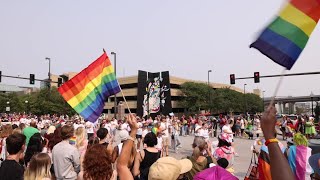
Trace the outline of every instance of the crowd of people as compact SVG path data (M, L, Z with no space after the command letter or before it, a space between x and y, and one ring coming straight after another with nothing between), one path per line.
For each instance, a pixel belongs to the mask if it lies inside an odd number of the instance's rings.
M24 179L28 180L41 179L89 179L93 180L118 179L163 179L168 180L183 179L187 180L196 179L236 179L233 166L235 156L237 156L234 137L253 138L253 133L257 137L251 150L260 157L258 165L260 177L277 179L282 172L289 179L304 179L311 176L316 178L319 173L319 155L312 155L306 137L299 131L293 135L292 143L285 148L280 142L274 143L268 141L277 137L274 129L277 124L274 108L270 108L262 117L256 115L252 120L241 117L230 117L224 116L207 118L203 116L194 117L190 116L178 118L172 112L167 116L158 116L146 119L130 114L122 120L103 116L94 123L84 120L79 116L65 116L47 115L39 116L15 114L3 114L1 118L0 149L0 179ZM190 155L180 160L173 158L169 153L169 148L173 148L173 152L178 153L183 144L180 140L184 136L194 136ZM213 136L217 136L217 143L211 141ZM280 171L274 167L282 168L284 172ZM297 163L297 159L304 165ZM303 123L305 128L307 123ZM276 163L277 159L281 162ZM262 145L260 149L258 145Z
M279 124L280 127L281 125L281 130L283 137L284 140L288 138L289 137L293 137L294 133L296 133L298 132L305 135L308 139L313 138L317 135L315 120L315 118L311 116L311 117L304 115L306 116L299 116L293 119L292 119L285 115L286 116L283 116L281 121Z

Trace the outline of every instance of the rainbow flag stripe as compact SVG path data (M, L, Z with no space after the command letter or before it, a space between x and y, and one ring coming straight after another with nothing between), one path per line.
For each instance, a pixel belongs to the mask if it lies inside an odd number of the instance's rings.
M58 90L63 97L74 110L87 120L95 122L101 114L103 110L106 99L110 96L116 94L120 92L120 88L110 61L106 53L105 53L78 74L68 81L61 86Z
M320 0L291 0L286 7L282 10L280 14L261 34L255 42L249 46L255 48L278 64L285 67L286 69L290 70L294 64L305 47L308 41L310 36L315 28L320 17Z

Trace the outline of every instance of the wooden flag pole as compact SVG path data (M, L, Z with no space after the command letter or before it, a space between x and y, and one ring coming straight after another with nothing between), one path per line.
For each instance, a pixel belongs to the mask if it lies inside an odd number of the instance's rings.
M130 115L131 114L132 114L127 102L122 90L120 86L119 84L119 87L122 95L124 99L124 101L126 105Z
M275 90L270 102L269 106L270 108L273 104L275 100L275 96L276 97L278 92L283 80L284 76L286 72L286 68L284 68L281 74L280 78L278 82Z

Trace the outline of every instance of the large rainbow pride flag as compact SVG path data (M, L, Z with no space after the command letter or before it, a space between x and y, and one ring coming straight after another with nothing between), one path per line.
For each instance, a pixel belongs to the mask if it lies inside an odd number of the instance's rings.
M103 110L106 99L110 96L116 94L121 91L116 77L114 71L113 67L105 51L101 56L78 74L68 81L61 86L58 90L63 97L71 107L85 119L89 121L94 122L98 119L101 114Z
M291 69L294 64L305 47L308 41L311 34L316 26L318 21L320 17L320 0L291 0L286 7L282 10L280 14L261 34L255 42L249 46L255 48L275 62L279 64L289 70Z

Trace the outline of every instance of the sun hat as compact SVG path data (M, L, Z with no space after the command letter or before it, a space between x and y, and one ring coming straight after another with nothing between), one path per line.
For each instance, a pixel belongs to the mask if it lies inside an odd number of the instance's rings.
M223 140L229 143L232 143L232 139L230 135L226 133L221 133L218 138L221 140Z
M151 180L175 180L180 176L178 175L183 174L190 171L192 167L192 164L190 160L188 159L186 159L178 160L172 157L162 157L164 158L160 158L150 167L149 172L148 179Z

